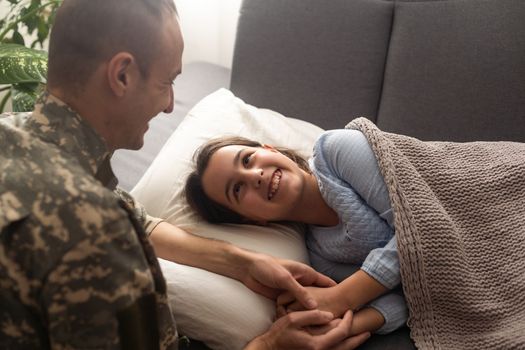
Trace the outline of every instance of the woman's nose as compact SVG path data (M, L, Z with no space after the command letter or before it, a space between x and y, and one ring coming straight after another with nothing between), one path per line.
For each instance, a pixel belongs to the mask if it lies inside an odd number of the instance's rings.
M261 186L264 173L263 169L258 169L255 168L248 170L249 183L251 183L255 188L259 188Z

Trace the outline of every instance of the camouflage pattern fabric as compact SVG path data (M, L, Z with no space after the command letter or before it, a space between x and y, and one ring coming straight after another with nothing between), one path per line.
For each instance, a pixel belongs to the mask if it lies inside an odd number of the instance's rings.
M135 203L129 195L119 190L117 197L96 178L103 165L109 167L109 154L100 136L77 114L57 98L45 93L40 99L33 114L3 115L0 119L0 349L46 349L118 349L126 343L135 343L141 339L141 327L153 329L160 349L177 348L177 334L166 296L166 285L144 228L150 231L159 221L146 216L144 209ZM128 332L134 327L126 325L135 325L137 332ZM102 181L106 184L115 181Z

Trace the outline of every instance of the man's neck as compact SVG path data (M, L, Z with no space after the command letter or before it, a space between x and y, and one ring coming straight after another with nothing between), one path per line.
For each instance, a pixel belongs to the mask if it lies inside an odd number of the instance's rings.
M65 103L90 125L104 140L109 151L113 152L114 150L109 141L110 139L108 130L104 112L98 107L107 104L100 95L94 96L89 96L84 92L79 92L74 94L65 92L64 89L58 88L50 88L49 90L50 94L56 97ZM84 89L84 91L97 91L93 89ZM93 103L94 100L98 103Z

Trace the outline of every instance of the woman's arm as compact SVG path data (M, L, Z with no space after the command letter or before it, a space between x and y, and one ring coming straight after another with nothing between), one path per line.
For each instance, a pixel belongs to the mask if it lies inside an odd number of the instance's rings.
M381 328L382 328L385 323L385 318L381 312L372 307L365 307L355 313L351 329L350 330L350 335L355 335L360 334L364 332L375 332Z

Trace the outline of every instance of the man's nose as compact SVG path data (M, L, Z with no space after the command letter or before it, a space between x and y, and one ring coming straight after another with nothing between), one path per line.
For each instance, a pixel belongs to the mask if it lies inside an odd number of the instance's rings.
M173 111L174 105L174 97L173 86L170 90L169 103L168 107L164 110L164 113L171 113Z

